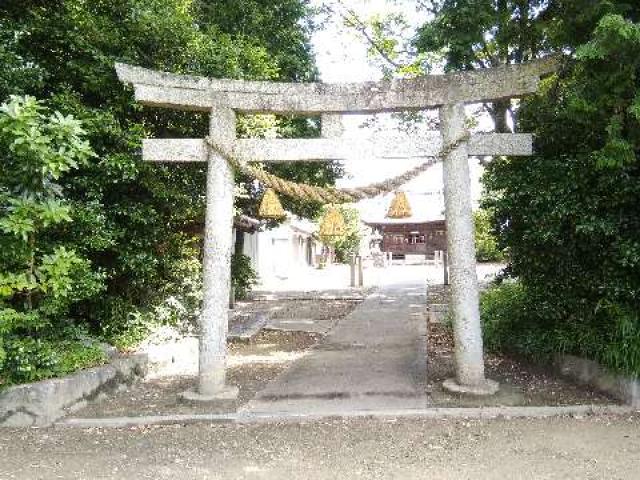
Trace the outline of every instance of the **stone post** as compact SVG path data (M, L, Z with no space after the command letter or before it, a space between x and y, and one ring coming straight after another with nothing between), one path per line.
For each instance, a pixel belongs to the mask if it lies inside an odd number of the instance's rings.
M350 264L350 287L356 287L356 272L357 262L356 258L358 258L354 255L351 255Z
M473 221L467 144L462 144L445 157L443 164L444 190L448 248L449 278L451 286L451 309L454 320L455 353L456 363L456 378L446 380L443 385L445 389L458 393L469 393L479 395L494 394L498 389L498 384L485 378L483 354L483 346L479 310L479 293L477 280ZM466 133L464 104L455 104L442 106L440 111L443 146L451 145Z
M226 385L226 368L228 319L230 291L230 263L233 244L233 225L234 181L232 169L226 160L215 152L210 151L208 160L206 194L206 208L204 242L203 275L203 305L199 323L199 377L197 391L189 391L182 394L186 400L205 401L237 398L238 387ZM214 142L230 147L234 142L236 135L236 119L234 110L223 108L215 108L211 111L209 136Z
M441 262L442 260L443 270L443 281L444 285L448 286L449 284L449 272L448 267L449 269L448 260L448 255L446 251L441 251L440 256Z

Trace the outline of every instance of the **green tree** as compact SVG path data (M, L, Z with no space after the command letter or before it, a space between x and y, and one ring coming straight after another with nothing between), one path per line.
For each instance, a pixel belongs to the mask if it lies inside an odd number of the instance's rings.
M538 94L524 102L520 116L523 129L535 133L537 154L532 158L507 158L494 160L488 167L486 181L489 197L486 203L495 213L494 223L499 228L501 245L509 247L513 273L521 280L528 299L513 315L520 320L513 324L512 334L531 343L545 332L547 342L538 342L555 351L566 351L595 358L616 369L638 374L640 370L640 169L638 161L640 146L640 25L619 15L606 15L598 23L588 43L575 46L576 56L560 73L544 82ZM638 18L640 8L628 12L630 18Z
M505 64L525 62L538 57L547 48L545 30L541 22L541 14L549 2L545 0L436 0L427 2L426 7L434 14L433 19L420 28L414 43L419 51L439 53L444 57L446 70L451 71L496 67ZM514 117L509 99L494 102L486 107L494 120L496 132L509 132L508 117Z
M228 0L222 3L215 0L196 0L198 23L205 27L215 27L228 34L234 35L243 34L249 36L268 52L278 66L280 77L295 81L312 81L317 79L317 73L309 41L309 34L313 28L311 11L308 0L280 0L276 2L269 0Z
M419 2L434 15L419 31L414 43L420 52L441 53L448 69L474 69L524 61L558 51L566 56L561 72L543 82L539 94L523 102L514 121L516 127L536 134L535 158L499 158L489 164L485 181L490 196L485 203L493 214L493 227L499 234L499 247L509 249L512 273L520 279L519 287L503 287L500 294L488 295L486 312L511 310L509 315L488 315L487 321L510 316L509 325L486 330L505 336L496 343L492 338L488 344L512 345L520 353L534 354L567 351L599 359L611 367L637 373L640 369L639 351L637 250L638 226L637 118L635 105L638 88L637 24L640 14L637 2L626 0L553 0L545 1L472 0ZM497 102L490 109L498 131L506 130L505 115L511 104Z
M492 228L492 218L490 212L484 209L479 209L474 212L475 239L476 253L476 259L481 262L499 262L505 260L504 251L500 250L498 246L498 240Z
M59 181L64 173L77 169L87 162L93 155L80 123L75 119L57 112L49 113L32 97L14 97L0 107L0 232L0 352L0 372L7 357L5 349L10 351L26 336L37 338L62 327L54 323L64 321L74 303L92 297L102 290L102 276L91 269L90 262L63 243L52 241L50 237L51 231L61 224L71 222L71 205L65 200L65 193ZM12 376L24 375L29 380L34 366L27 362ZM15 362L15 355L9 355L8 362Z
M343 263L348 263L353 255L358 253L363 235L362 231L362 227L358 210L352 207L344 205L339 205L336 207L324 207L319 221L321 221L322 217L328 208L337 208L343 218L345 223L345 227L343 235L329 238L323 238L322 241L333 248L338 262Z
M433 18L418 29L414 44L418 52L439 55L445 60L445 70L452 71L489 68L507 64L516 64L529 61L549 53L570 51L588 39L596 22L606 14L615 13L632 14L634 2L602 0L430 0L418 2L420 7L429 11ZM494 121L496 132L506 132L510 131L509 120L517 127L517 121L512 103L507 99L484 105Z
M81 120L96 155L76 170L65 172L58 181L64 187L73 224L58 224L47 239L67 245L105 274L105 294L74 304L70 316L89 319L95 330L118 336L146 311L157 317L155 308L169 296L193 306L198 294L185 290L185 284L197 289L198 281L185 281L184 271L197 276L192 260L200 248L199 234L204 214L204 165L167 166L143 164L139 155L142 137L203 137L208 128L206 115L141 108L115 76L114 62L121 61L157 69L219 77L276 80L308 79L316 75L309 47L306 3L292 0L287 3L287 14L280 16L277 5L256 2L254 6L263 13L251 24L237 21L244 8L240 1L215 2L215 10L204 10L205 3L188 0L6 0L0 3L0 55L6 68L0 69L0 99L14 93L28 93L44 100L52 108ZM334 165L303 164L282 169L283 176L331 184L337 172ZM279 135L317 130L317 123L281 118L276 128ZM260 192L247 183L248 198L241 199L238 206L250 213ZM252 119L241 118L241 130L252 134ZM296 202L288 202L287 208L303 210Z

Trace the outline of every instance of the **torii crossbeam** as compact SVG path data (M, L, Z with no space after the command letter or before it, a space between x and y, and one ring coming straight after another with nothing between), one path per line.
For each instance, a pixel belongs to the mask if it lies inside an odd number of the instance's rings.
M163 73L123 64L115 65L120 81L134 86L136 100L146 105L186 110L210 112L209 140L240 158L264 162L279 162L341 159L357 154L380 158L426 157L434 155L443 147L455 145L466 133L464 105L521 96L535 92L540 78L555 71L557 62L551 58L534 62L491 69L386 81L349 84L285 83L216 79ZM143 158L148 161L169 162L208 161L204 251L204 304L199 322L200 334L199 379L197 389L184 394L187 398L202 401L235 397L237 389L226 384L226 349L233 207L233 175L228 161L206 145L203 139L150 139L143 142ZM454 391L481 394L495 393L498 384L485 378L477 280L468 159L469 155L531 155L532 138L527 134L483 134L473 136L446 155L443 169L452 305L456 350L456 378L445 381L445 387ZM441 132L417 136L397 135L367 143L341 138L340 114L431 109L440 108ZM236 112L321 115L322 133L320 139L238 139L236 135Z

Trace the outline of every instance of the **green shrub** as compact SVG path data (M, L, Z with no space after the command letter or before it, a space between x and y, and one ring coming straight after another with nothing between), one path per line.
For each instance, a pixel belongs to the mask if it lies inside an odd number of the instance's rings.
M554 354L571 354L595 360L612 370L636 376L640 375L640 316L638 312L634 312L614 304L601 304L595 311L575 310L571 301L567 300L565 308L559 308L560 300L542 290L531 289L518 282L496 285L484 292L481 297L481 312L484 339L487 350L524 356L539 361L550 361Z
M501 285L490 288L481 294L480 305L485 347L491 351L510 351L513 347L513 336L514 326L518 315L521 319L524 308L524 289L519 283L504 283Z
M103 290L103 275L93 270L89 261L74 250L55 239L55 228L71 222L72 209L58 180L63 173L73 170L93 156L80 122L72 117L49 111L33 97L14 97L0 107L0 245L0 375L5 383L37 380L65 373L75 365L84 366L97 360L96 351L87 346L86 358L80 344L66 343L61 333L67 332L71 312L80 303Z
M82 342L63 341L57 344L57 347L61 349L59 352L59 361L58 374L62 375L74 372L78 370L104 364L107 360L107 356L103 349L97 344L89 344Z
M252 3L250 16L244 2L196 2L180 0L94 2L78 1L53 2L5 0L0 2L0 102L11 94L28 92L47 100L47 106L63 115L48 115L42 104L40 114L31 117L45 126L50 116L70 128L52 142L40 138L51 130L33 129L34 139L16 144L39 154L52 146L62 162L72 159L74 149L59 143L73 130L70 116L81 121L86 132L71 139L84 143L89 139L96 156L85 162L75 158L81 168L68 170L53 184L61 190L60 204L46 204L47 215L56 210L61 221L32 237L36 244L35 266L59 246L87 263L72 262L75 272L56 292L33 289L18 272L27 264L22 260L32 250L15 236L13 247L7 247L8 234L0 233L0 291L10 289L11 298L0 295L0 309L7 307L5 318L11 317L11 325L0 324L0 365L4 360L2 336L19 325L30 327L19 334L43 340L53 335L63 321L88 322L93 333L128 346L136 345L147 330L158 323L187 324L198 316L201 299L199 249L193 253L194 230L204 216L205 167L196 164L178 168L143 163L139 153L142 137L185 138L201 135L207 128L207 116L154 109L142 109L114 73L114 62L119 61L157 69L217 77L309 81L318 76L308 47L311 24L306 21L309 10L306 0ZM285 137L313 137L319 130L319 122L301 118L276 120L270 117L241 116L238 123L239 135L252 136L267 131ZM267 166L270 170L292 180L331 185L342 170L337 162L305 162ZM38 175L16 175L16 168L33 165L34 158L13 158L4 137L0 144L0 217L4 216L6 195L14 193L14 179L38 179ZM249 186L246 197L236 196L236 207L249 215L256 210L260 191ZM282 198L286 210L305 215L315 214L318 205ZM86 278L86 274L101 274L95 279L101 288L89 297ZM48 313L26 314L24 303L29 299L35 308L47 306ZM238 186L250 181L239 175ZM29 223L13 222L12 229ZM62 215L66 208L71 222Z
M248 295L253 287L257 284L258 276L251 264L251 259L247 256L241 253L236 253L232 256L231 263L232 285L237 299L245 299Z
M480 209L474 212L475 235L476 257L477 261L482 262L501 262L505 260L505 256L504 251L499 248L497 238L492 230L491 217L490 212L484 209Z
M504 282L482 293L480 304L484 339L487 349L491 351L520 355L542 361L550 359L554 353L564 352L572 348L561 340L562 332L554 330L553 323L554 316L552 312L546 311L544 301L534 299L530 293L520 282Z
M4 366L0 372L0 386L36 381L68 374L80 369L91 367L105 363L107 356L99 344L87 340L67 339L44 339L28 337L10 337L4 338L4 347L6 354Z
M51 344L42 340L29 337L21 338L14 337L4 338L6 357L2 374L6 383L19 383L35 381L53 376L55 375L56 367L59 362L58 356Z
M127 351L135 349L155 327L161 324L149 311L144 312L133 310L131 305L125 299L117 298L110 298L101 305L101 310L100 317L102 318L101 327L102 334L106 340L117 348L122 351Z
M143 307L135 306L133 300L127 296L107 296L94 300L92 315L98 320L99 332L107 341L122 350L132 350L155 328L162 325L170 325L184 332L192 332L196 327L202 301L202 265L200 261L197 240L185 237L173 240L167 247L167 254L173 258L171 268L164 273L164 281L153 293L153 300Z
M184 253L183 258L176 262L173 269L167 276L167 280L160 293L164 301L158 302L146 309L136 309L123 298L108 298L100 304L101 334L112 344L121 350L131 350L137 346L159 325L170 325L184 332L196 330L202 299L202 266L194 246L182 246ZM231 263L232 284L235 290L236 299L245 299L257 282L258 277L251 264L251 259L243 254L236 253L232 256Z
M489 326L488 343L499 342L500 347L528 354L571 353L596 360L612 369L632 374L640 373L640 172L640 36L639 9L636 2L624 15L605 15L592 30L590 41L565 49L576 53L564 59L560 72L542 80L537 93L524 99L518 113L518 130L533 133L536 140L533 158L497 157L488 165L484 178L486 196L483 203L492 213L500 244L508 248L511 272L522 283L522 294L513 298L508 290L488 294L485 319ZM513 319L506 318L510 309Z

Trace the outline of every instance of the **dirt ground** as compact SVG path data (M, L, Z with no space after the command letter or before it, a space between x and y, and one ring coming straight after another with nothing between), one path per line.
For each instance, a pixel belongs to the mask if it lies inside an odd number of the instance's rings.
M216 413L235 412L304 355L322 339L322 335L306 332L263 331L248 343L232 342L229 347L228 382L241 388L238 400L205 404L189 404L180 400L179 394L196 384L194 376L174 376L151 379L114 393L73 414L74 417L94 418L156 415ZM442 389L442 381L455 375L452 333L446 323L431 323L429 327L426 389L430 407L457 407L537 405L607 404L616 403L612 398L562 379L536 366L495 355L486 355L487 376L500 382L500 391L492 397L473 397L450 394ZM354 300L328 299L319 300L309 299L276 299L240 303L235 312L245 314L266 313L270 319L307 319L334 324L353 310L360 301ZM430 289L429 302L446 303L446 296L441 289Z
M427 388L433 406L461 407L511 405L532 406L551 406L585 404L618 404L618 400L590 388L578 385L553 373L548 369L523 361L517 361L506 356L485 353L485 362L486 376L501 383L498 394L488 397L473 397L450 394L442 389L442 381L455 375L455 365L453 347L453 335L450 328L444 324L429 324L427 370L428 379Z
M233 412L253 398L255 394L289 367L293 362L306 354L310 348L320 340L321 335L314 333L263 330L249 342L230 342L229 349L228 383L239 387L239 398L233 401L198 404L186 403L180 400L178 395L196 384L195 376L173 376L151 379L110 394L74 413L73 417L88 418L177 414L224 413ZM283 319L296 319L305 318L320 321L336 321L351 312L359 302L354 300L325 300L321 302L310 300L291 300L276 299L267 301L246 302L239 304L236 313L248 314L258 312L268 313L269 318Z
M442 315L433 317L428 316L428 330L427 387L431 402L434 406L451 407L502 406L552 406L586 404L616 404L620 402L612 397L584 386L580 386L567 379L560 377L550 369L521 359L514 359L504 355L485 353L485 362L486 376L501 383L499 393L490 397L474 397L454 395L443 390L442 381L455 375L454 343L452 330L445 310ZM449 301L449 290L443 285L429 285L427 301L431 308L446 305Z
M351 294L351 297L347 298L318 299L316 296L310 295L305 298L298 297L291 299L286 297L282 298L275 297L269 300L262 300L239 302L234 311L236 317L241 319L243 315L254 313L266 313L269 318L280 319L284 318L291 319L296 319L307 318L317 320L336 320L345 316L353 310L364 298L363 294Z
M0 479L36 480L41 479L237 479L336 480L357 478L410 480L415 479L640 479L640 412L632 415L582 416L535 419L498 419L492 420L396 418L332 419L294 423L214 424L177 425L115 429L88 428L0 429ZM251 342L230 345L230 382L242 386L238 402L220 407L220 411L230 411L245 402L319 340L316 334L296 332L263 332ZM611 399L562 380L534 367L497 356L487 357L488 376L501 381L502 389L494 404L557 405L580 403L611 403ZM82 411L75 416L110 416L172 413L199 413L198 408L178 403L176 394L194 383L190 377L143 383ZM440 390L440 381L453 373L452 338L443 324L431 326L429 337L429 392L434 405L466 406L467 400L450 396ZM296 300L279 304L264 302L254 308L272 308L271 313L286 318L341 318L356 305ZM205 412L214 413L209 404Z
M178 395L196 385L197 379L192 376L175 376L152 379L134 384L123 390L115 392L77 412L72 416L85 418L202 413L222 413L233 412L252 398L259 391L305 353L318 339L318 335L299 332L281 332L263 331L249 343L232 343L229 347L230 360L234 363L227 369L228 383L239 387L239 397L234 401L199 404L186 403L180 400Z
M66 479L281 479L428 479L638 479L640 470L640 414L636 416L497 420L488 421L396 419L386 420L363 419L346 421L339 420L297 424L214 425L168 426L112 430L90 429L0 430L0 478L30 480L59 478Z

